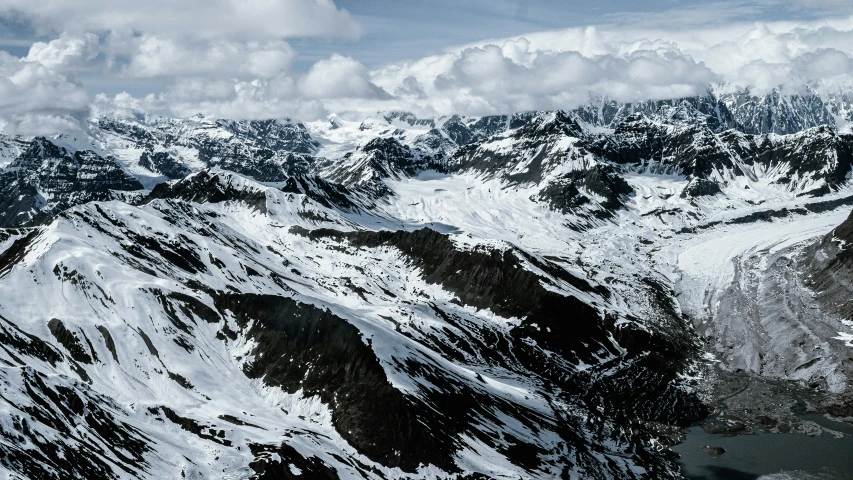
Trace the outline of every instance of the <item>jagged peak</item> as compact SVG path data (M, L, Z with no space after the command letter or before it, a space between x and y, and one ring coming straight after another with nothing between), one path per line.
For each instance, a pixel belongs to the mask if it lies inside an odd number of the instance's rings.
M217 203L234 200L242 202L265 213L266 209L267 187L230 171L213 168L193 173L181 179L163 183L157 185L142 203L148 203L160 199L172 199L200 203Z
M411 151L410 147L403 145L396 139L392 137L377 137L370 140L364 145L360 149L362 152L367 153L374 151L379 151L389 153L393 155L399 155L404 154L411 155Z
M40 136L34 138L29 144L28 148L21 155L30 158L60 158L68 155L68 151L63 147L59 146L45 136Z
M542 112L536 115L523 126L516 131L518 136L532 136L536 137L544 135L563 135L571 137L582 137L585 133L583 128L577 120L571 113L561 110L547 112Z

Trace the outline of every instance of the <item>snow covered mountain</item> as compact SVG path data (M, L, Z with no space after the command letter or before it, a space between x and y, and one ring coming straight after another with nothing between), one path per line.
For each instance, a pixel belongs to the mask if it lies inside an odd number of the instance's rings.
M104 158L93 152L86 150L70 152L42 136L31 141L23 152L0 172L0 227L23 226L47 222L55 214L73 205L113 198L113 191L124 191L141 190L142 186L135 178L124 171L113 157Z
M679 424L702 408L680 378L693 347L682 320L670 309L648 304L629 310L618 293L535 253L501 243L477 247L429 229L371 230L307 198L265 187L227 172L212 173L225 194L199 198L194 175L171 186L170 193L135 207L118 202L92 203L67 210L47 227L11 233L4 243L2 278L5 360L17 375L4 378L9 423L3 426L6 467L46 478L74 470L61 459L75 458L76 474L107 477L135 472L211 477L222 470L275 479L282 469L376 477L444 477L453 473L623 476L645 470L674 475L673 465L655 453L652 434L631 419ZM639 271L648 276L633 294L668 295L653 272ZM656 403L624 402L617 391L645 391ZM77 433L86 422L105 426L97 431ZM35 288L42 302L10 301L32 295ZM634 318L645 307L651 316Z
M406 112L386 112L357 122L333 116L326 122L235 122L204 117L177 119L113 116L92 120L86 138L0 138L0 153L11 160L0 172L0 467L13 478L680 478L671 447L686 426L717 408L707 394L709 357L728 368L812 385L827 395L822 405L841 415L853 406L845 378L848 324L832 319L787 358L775 358L754 336L737 329L741 304L711 301L726 292L729 299L741 299L705 254L716 235L738 235L774 219L794 236L798 221L816 223L784 248L796 247L797 256L768 247L754 252L719 243L723 265L735 254L756 278L779 279L783 260L795 258L829 319L847 315L847 296L849 221L824 238L842 210L853 206L853 137L826 125L807 99L776 100L772 108L744 97L706 98L630 106L472 118L421 119ZM836 336L819 344L833 355L809 363L815 336ZM717 332L701 321L713 314L731 328ZM747 342L731 356L726 340ZM780 104L798 114L779 118Z
M605 98L597 98L574 111L585 122L594 126L613 129L632 115L641 114L661 122L675 124L703 124L715 132L732 129L749 134L790 134L820 126L849 129L851 120L850 95L844 91L826 94L821 94L806 87L802 93L789 94L777 89L768 94L756 95L747 90L725 91L721 89L711 89L704 95L689 98L631 103L621 103Z

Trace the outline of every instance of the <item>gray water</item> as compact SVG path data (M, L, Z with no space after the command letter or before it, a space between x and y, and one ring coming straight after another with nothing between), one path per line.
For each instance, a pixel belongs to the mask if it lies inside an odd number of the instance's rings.
M853 480L853 426L831 421L819 415L809 415L801 418L845 434L844 438L837 438L827 433L813 437L797 433L781 434L760 433L727 437L717 434L709 434L697 425L690 428L685 441L672 449L683 457L678 461L687 480L731 480L778 479ZM704 445L724 448L727 452L715 457L701 451Z

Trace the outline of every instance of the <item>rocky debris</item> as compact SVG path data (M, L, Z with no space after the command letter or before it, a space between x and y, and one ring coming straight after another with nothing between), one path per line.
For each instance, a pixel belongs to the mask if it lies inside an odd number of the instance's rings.
M840 225L834 229L805 251L804 258L805 267L804 280L807 286L814 292L823 309L834 314L841 319L850 319L853 314L853 304L849 301L853 288L849 280L853 275L853 213Z
M727 452L724 448L716 446L712 447L713 446L702 446L701 448L703 452L707 453L709 455L714 456L718 456L723 454Z

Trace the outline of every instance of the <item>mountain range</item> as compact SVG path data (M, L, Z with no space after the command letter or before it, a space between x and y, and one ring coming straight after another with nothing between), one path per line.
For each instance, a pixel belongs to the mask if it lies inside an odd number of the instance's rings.
M419 118L408 112L382 112L365 119L233 121L203 115L180 120L121 111L91 119L79 134L31 138L0 136L0 426L0 466L13 478L379 478L681 478L676 456L671 449L687 426L715 412L754 428L807 428L795 415L758 406L750 414L727 411L709 391L722 383L711 369L788 382L813 393L812 410L853 418L851 379L850 260L853 151L848 96L807 93L755 96L742 92L627 105L601 98L575 110L478 117ZM749 303L761 328L742 334L746 285L749 274L759 289L781 284L806 300L781 314L772 303ZM716 255L703 242L743 233L742 243L718 241ZM804 311L822 311L821 326L797 318ZM746 242L777 238L765 249Z

